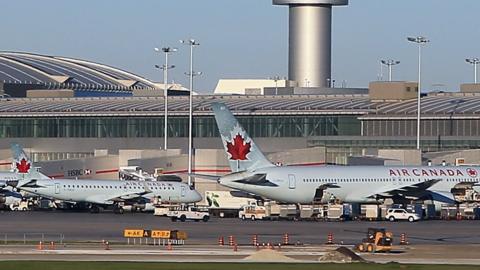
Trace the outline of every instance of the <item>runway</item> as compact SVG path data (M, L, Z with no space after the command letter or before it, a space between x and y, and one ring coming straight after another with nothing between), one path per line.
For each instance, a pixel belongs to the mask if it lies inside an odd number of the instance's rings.
M478 229L480 221L446 221L440 220L422 221L413 223L403 222L374 222L358 221L336 222L317 222L267 221L242 221L238 219L225 219L213 218L208 222L173 222L167 218L154 216L150 213L127 213L120 215L109 213L92 214L88 213L74 213L54 211L50 212L0 212L0 241L23 241L25 236L27 241L38 241L42 233L45 240L57 241L59 234L64 234L64 242L97 242L103 240L114 242L127 242L123 237L123 230L127 228L176 230L186 231L188 235L187 244L198 245L216 245L220 236L227 237L232 234L240 245L250 245L253 234L257 234L259 243L265 242L278 243L282 242L282 234L289 233L291 243L298 242L305 245L320 245L326 242L328 233L333 233L335 243L354 244L361 240L369 227L381 227L390 230L394 233L394 242L398 243L400 234L405 233L410 244L446 245L465 244L480 244L480 233Z

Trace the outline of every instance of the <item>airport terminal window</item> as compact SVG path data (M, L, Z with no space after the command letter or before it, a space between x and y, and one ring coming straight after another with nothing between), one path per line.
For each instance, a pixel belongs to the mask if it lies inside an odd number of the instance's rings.
M141 138L146 137L163 137L163 117L118 117L50 118L8 118L0 119L0 138L27 137L35 138L70 137L96 138L123 137ZM239 121L252 137L301 137L347 135L360 135L360 121L354 116L294 116L285 115L281 116L238 116ZM193 133L195 137L219 137L215 121L213 116L195 116L194 121L194 128ZM188 137L188 117L170 117L168 129L169 137Z

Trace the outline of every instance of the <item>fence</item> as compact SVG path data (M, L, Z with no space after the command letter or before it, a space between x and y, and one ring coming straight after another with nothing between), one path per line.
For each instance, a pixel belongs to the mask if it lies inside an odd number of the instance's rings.
M0 235L2 236L1 241L4 245L11 243L23 243L24 245L28 244L37 243L41 241L45 243L46 242L53 242L63 244L65 239L65 235L61 233L57 234L47 233L4 233Z

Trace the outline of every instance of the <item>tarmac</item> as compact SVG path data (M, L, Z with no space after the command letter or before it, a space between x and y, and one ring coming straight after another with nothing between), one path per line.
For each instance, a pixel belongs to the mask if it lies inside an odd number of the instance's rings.
M109 213L92 214L53 211L49 212L0 212L0 260L60 260L145 261L236 262L248 262L247 257L258 258L255 254L259 251L251 245L253 235L257 235L260 245L270 243L276 246L283 241L283 235L288 232L290 245L284 246L276 253L300 263L315 262L325 253L340 245L351 247L361 241L369 227L380 227L392 231L394 235L394 252L387 254L361 254L366 260L382 263L394 261L404 263L475 264L480 265L478 254L480 243L479 221L470 220L456 221L432 220L412 223L406 222L378 222L356 221L339 222L275 221L243 221L239 219L227 219L213 218L208 222L173 222L167 218L154 216L150 213L127 213L120 215ZM132 239L129 246L123 235L123 230L128 228L174 230L187 231L188 237L184 246L173 246L173 250L169 250L164 246L153 246L151 239L146 243L137 239L134 246ZM238 245L237 252L227 245L229 235L234 236ZM406 235L409 245L398 245L401 233ZM337 245L325 245L329 233L333 233L333 242ZM222 247L218 246L218 238L223 236L226 245ZM36 244L40 241L47 244L40 251ZM48 245L51 241L55 242L55 250L50 250ZM109 241L109 251L101 242ZM273 260L282 261L280 256L273 256Z

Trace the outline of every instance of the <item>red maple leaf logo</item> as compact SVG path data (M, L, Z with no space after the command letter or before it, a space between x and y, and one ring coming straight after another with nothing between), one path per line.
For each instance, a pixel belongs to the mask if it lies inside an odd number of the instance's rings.
M472 177L476 177L477 175L477 171L474 169L471 168L467 169L467 171L468 175Z
M28 172L30 169L30 164L25 158L21 158L23 159L19 162L21 163L16 163L16 167L19 173L28 173Z
M227 152L231 155L230 159L233 160L247 160L246 154L250 153L251 143L245 143L244 138L239 134L238 134L233 138L232 142L227 142Z

